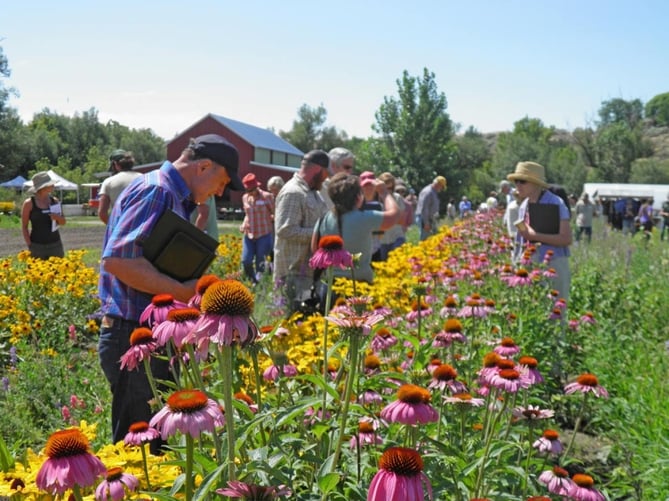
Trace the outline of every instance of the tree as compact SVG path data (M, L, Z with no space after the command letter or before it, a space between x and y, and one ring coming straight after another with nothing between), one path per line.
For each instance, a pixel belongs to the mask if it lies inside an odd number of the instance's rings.
M660 94L653 97L645 106L645 112L646 118L651 119L656 126L669 126L669 92L666 93Z
M636 127L643 118L643 104L638 98L631 101L627 101L617 98L607 101L603 101L599 111L600 122L600 126L606 126L619 123L623 123L632 128Z
M412 185L419 188L431 182L435 175L441 174L448 178L454 158L453 145L449 142L454 133L454 127L447 112L447 103L445 95L439 92L435 81L435 75L425 68L422 77L413 77L405 70L401 79L397 79L398 97L384 97L384 101L375 114L376 122L373 126L373 130L380 134L381 146L386 151L382 154L397 171L402 173L402 177Z
M630 177L629 181L632 183L649 184L669 184L669 160L661 160L645 158L635 160L632 164Z
M292 127L290 131L280 131L279 135L294 146L305 152L314 149L321 149L327 151L335 147L344 145L348 140L346 132L337 130L334 126L325 126L327 116L327 112L322 104L316 108L312 108L304 103L298 110L298 119L293 122Z

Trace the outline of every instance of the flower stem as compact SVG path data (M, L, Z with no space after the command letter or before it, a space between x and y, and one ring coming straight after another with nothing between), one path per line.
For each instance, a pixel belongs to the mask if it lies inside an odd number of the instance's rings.
M162 405L162 400L157 388L155 381L153 377L151 368L150 363L150 358L144 358L143 362L146 376L153 394L156 403L156 407L160 408L163 404Z
M147 486L147 490L151 491L152 490L148 469L148 463L145 449L146 445L147 444L143 443L141 445L142 458L143 462L144 475L145 474Z
M223 386L223 393L224 407L226 414L226 420L225 418L228 447L228 481L236 480L235 463L235 446L234 423L234 410L232 400L232 369L233 363L232 350L232 346L221 346L221 356L218 357Z
M326 269L327 291L325 309L325 313L323 335L323 382L324 386L323 393L323 398L321 411L321 415L324 416L325 414L327 403L327 390L324 385L327 385L329 371L328 370L328 328L329 324L327 316L331 306L331 294L333 282L333 270L331 266Z
M569 443L562 457L567 457L575 441L576 435L580 427L582 420L586 407L588 394L585 392L581 407L576 421L574 427Z
M186 441L186 456L185 479L185 500L190 501L193 496L193 466L194 446L194 442L193 438L190 434L186 433L185 435Z
M259 366L258 361L258 355L256 349L251 349L250 352L252 360L255 381L256 389L256 399L259 411L262 409L262 383L261 379ZM267 440L264 427L260 426L260 434L263 447L267 445Z

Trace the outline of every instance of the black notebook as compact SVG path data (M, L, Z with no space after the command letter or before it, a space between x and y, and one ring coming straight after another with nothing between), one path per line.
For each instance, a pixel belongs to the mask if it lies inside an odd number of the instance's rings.
M205 233L178 215L173 211L168 209L160 217L150 234L143 242L143 255L160 271L179 281L186 281L200 277L215 258L218 241Z
M559 205L553 204L529 203L528 206L530 226L538 233L545 234L558 234L560 227Z

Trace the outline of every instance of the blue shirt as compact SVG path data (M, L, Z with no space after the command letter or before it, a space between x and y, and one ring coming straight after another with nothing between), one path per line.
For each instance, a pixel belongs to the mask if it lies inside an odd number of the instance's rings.
M170 162L165 162L160 168L137 178L121 194L114 205L107 226L101 259L112 257L132 259L143 255L142 243L150 233L159 218L165 210L170 209L187 219L195 206L190 197L191 193L183 178ZM105 270L101 264L99 283L99 295L102 302L101 310L104 314L137 321L143 311L150 303L153 296L130 287Z
M561 221L565 220L570 221L570 213L563 200L557 195L548 190L544 190L538 199L538 203L545 204L555 204L559 206L559 216ZM546 253L549 249L553 251L553 257L567 257L570 255L568 246L559 247L547 244L542 242L537 246L537 250L533 256L533 260L537 262L543 262ZM529 199L525 199L521 204L519 211L519 219L525 221ZM521 244L520 248L524 249L527 242L518 233L516 237Z

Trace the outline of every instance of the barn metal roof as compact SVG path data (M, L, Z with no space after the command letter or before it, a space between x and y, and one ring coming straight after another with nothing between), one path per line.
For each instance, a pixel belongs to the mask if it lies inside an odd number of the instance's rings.
M252 146L295 155L302 156L303 152L286 141L272 131L234 120L220 115L210 114L211 117L238 135Z

